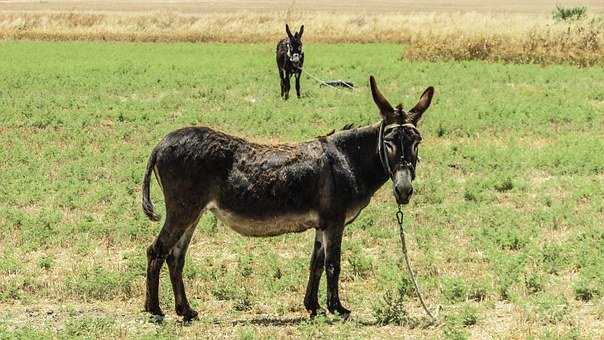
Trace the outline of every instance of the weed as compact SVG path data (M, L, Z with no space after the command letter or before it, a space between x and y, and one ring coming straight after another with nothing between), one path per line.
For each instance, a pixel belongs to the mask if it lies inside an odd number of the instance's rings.
M387 325L391 324L398 325L404 325L408 323L409 317L405 308L404 304L405 297L396 291L388 290L383 295L381 299L377 304L373 306L373 314L376 319L378 324L383 325Z
M587 302L600 295L600 291L598 287L592 282L586 279L582 279L578 281L573 285L576 300L581 300Z
M461 302L466 300L467 296L467 288L466 284L464 280L460 278L454 278L450 277L443 280L443 285L442 292L444 296L448 301L453 302Z
M525 285L529 293L532 294L540 292L543 288L543 279L541 275L537 273L532 273L528 274L525 274Z
M468 299L478 302L484 301L487 297L488 291L487 283L485 282L472 282L469 286L467 290L467 295Z
M539 315L540 320L546 323L555 324L561 321L567 317L568 311L569 306L564 296L558 295L540 294L535 301Z
M39 268L47 270L51 269L53 262L53 258L49 256L43 256L38 259L38 264Z
M512 180L509 176L502 181L503 182L497 183L496 183L494 188L499 192L505 192L513 189L514 187L514 185Z
M552 15L553 19L559 21L578 20L586 17L587 7L583 6L571 7L565 7L557 5Z
M348 257L348 261L351 267L352 274L360 278L366 278L371 275L373 268L373 262L371 257L364 255L362 249L359 247L354 247L351 254Z

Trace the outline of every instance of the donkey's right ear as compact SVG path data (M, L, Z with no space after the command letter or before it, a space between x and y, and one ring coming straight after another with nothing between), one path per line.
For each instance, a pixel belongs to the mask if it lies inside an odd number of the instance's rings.
M381 93L378 88L374 77L370 75L370 86L373 99L375 103L379 110L381 117L385 120L391 118L394 113L394 109L384 96Z
M293 39L293 36L287 23L286 25L286 32L289 38L289 39Z

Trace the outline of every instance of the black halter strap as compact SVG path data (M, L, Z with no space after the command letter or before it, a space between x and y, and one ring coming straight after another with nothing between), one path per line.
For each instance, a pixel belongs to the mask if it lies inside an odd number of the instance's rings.
M394 180L394 176L393 169L390 163L385 146L384 138L385 130L388 129L409 127L414 129L417 129L413 125L408 123L404 124L397 124L397 123L386 125L384 120L381 120L378 141L378 151L381 163L384 169L390 178L390 179ZM400 166L408 168L411 172L412 179L415 177L415 168L413 164L405 159L404 147L403 143L403 139L401 137L400 142L400 147L401 157L398 163Z

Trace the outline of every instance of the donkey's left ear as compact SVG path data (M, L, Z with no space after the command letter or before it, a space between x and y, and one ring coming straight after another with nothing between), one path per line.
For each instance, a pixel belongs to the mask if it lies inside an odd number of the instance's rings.
M434 92L434 88L430 85L423 93L419 101L409 112L407 119L408 122L414 124L412 125L417 125L423 114L427 109L430 105Z
M304 25L301 25L299 32L299 38L301 38L303 34L304 30Z

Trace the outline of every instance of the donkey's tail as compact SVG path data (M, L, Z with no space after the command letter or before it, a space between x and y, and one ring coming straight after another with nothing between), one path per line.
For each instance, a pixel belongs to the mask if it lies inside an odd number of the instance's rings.
M161 216L154 211L154 207L151 201L150 196L150 185L151 173L153 172L157 157L157 148L154 148L149 158L147 165L145 174L143 179L142 194L142 207L144 212L149 219L153 221L160 221Z

